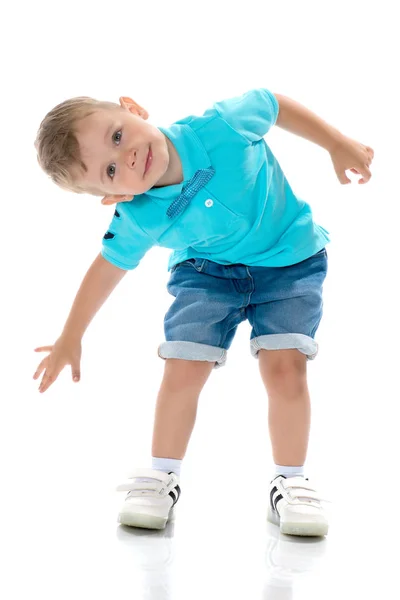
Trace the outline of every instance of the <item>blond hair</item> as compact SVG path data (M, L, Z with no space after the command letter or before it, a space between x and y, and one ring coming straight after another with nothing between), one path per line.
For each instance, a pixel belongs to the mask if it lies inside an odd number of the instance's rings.
M82 159L78 141L76 135L76 129L78 122L100 109L111 109L120 108L120 104L96 100L92 98L83 96L69 99L55 106L45 117L40 125L35 142L38 163L47 175L61 188L78 193L87 193L98 196L103 195L101 191L90 189L76 182L76 173L78 168L87 173L87 168Z

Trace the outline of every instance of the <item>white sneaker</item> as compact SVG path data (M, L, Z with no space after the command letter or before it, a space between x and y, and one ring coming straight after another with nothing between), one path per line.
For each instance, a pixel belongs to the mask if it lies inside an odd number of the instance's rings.
M327 534L328 530L328 521L320 502L329 502L320 497L314 487L310 485L309 480L301 476L285 478L287 477L280 475L271 481L270 486L270 501L267 520L280 526L280 531L285 534L303 536L323 536Z
M173 472L168 473L152 469L135 469L128 477L127 481L119 485L115 490L120 491L128 491L124 504L118 516L118 522L124 525L152 529L164 529L171 515L172 510L180 496L179 477Z

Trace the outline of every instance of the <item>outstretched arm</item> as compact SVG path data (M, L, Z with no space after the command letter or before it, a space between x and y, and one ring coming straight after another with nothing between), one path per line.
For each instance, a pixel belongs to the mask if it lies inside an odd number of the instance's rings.
M285 96L273 93L279 104L279 112L276 125L281 128L296 135L300 136L326 149L330 154L337 177L342 184L351 183L351 181L346 175L345 171L349 170L362 176L358 183L366 183L372 177L369 168L375 152L369 147L347 137L301 104Z

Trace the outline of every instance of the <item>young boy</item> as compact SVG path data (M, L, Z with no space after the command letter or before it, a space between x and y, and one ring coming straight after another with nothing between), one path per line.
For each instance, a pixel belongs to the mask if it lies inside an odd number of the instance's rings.
M159 356L165 360L165 370L156 405L151 469L137 469L117 490L128 491L118 521L131 526L159 529L164 528L180 495L180 469L194 425L199 395L213 368L223 366L238 324L247 318L252 326L251 352L259 361L260 373L269 398L269 427L276 472L270 486L268 518L287 534L312 536L327 534L328 524L318 492L303 475L310 427L310 403L306 373L307 361L316 358L318 346L314 339L322 314L322 289L327 270L327 231L314 222L309 204L296 197L263 136L275 124L328 150L340 183L349 183L345 170L361 175L360 184L371 179L370 167L374 154L372 149L345 136L295 101L264 89L254 89L241 96L217 102L201 116L190 116L165 128L149 125L147 111L129 98L120 98L120 106L84 98L71 99L54 108L42 121L36 142L39 164L57 185L69 190L103 196L103 205L118 204L99 254L85 275L62 333L54 345L35 349L51 353L39 364L34 380L44 371L39 391L46 391L66 364L71 364L74 381L80 378L81 339L90 321L128 270L134 270L147 251L156 245L172 249L168 268L171 273L167 291L176 298L165 316L165 342L159 346Z

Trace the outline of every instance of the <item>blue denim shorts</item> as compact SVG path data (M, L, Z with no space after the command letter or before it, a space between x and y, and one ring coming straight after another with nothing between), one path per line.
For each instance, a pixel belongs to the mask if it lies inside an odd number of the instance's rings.
M260 349L297 349L311 360L316 357L318 350L314 337L321 320L323 307L322 288L327 274L328 256L325 248L313 256L299 263L284 267L256 267L239 264L223 265L201 258L187 260L173 267L167 287L168 292L175 298L165 317L164 324L166 341L159 346L158 353L162 359L172 358L214 362L214 369L222 366L226 363L227 353L239 324L247 318L252 326L250 341L250 352L256 359Z

